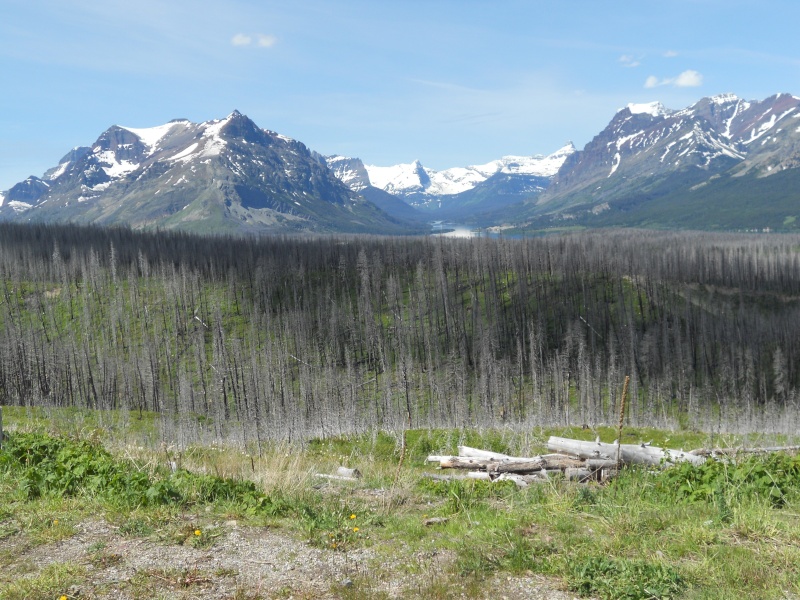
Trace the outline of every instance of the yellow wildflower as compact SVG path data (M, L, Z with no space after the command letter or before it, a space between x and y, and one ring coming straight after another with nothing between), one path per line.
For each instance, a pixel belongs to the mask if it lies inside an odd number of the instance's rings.
M357 527L353 527L353 532L358 532L359 530L359 528Z
M357 517L356 516L355 514L351 514L349 518L352 520L353 520Z
M198 529L194 531L194 535L196 536L200 536L201 534L201 530Z

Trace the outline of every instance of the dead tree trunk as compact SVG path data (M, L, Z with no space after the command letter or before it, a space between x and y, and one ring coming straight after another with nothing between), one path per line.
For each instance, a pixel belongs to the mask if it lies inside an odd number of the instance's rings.
M701 464L705 461L705 457L692 454L688 452L666 449L650 446L646 444L622 444L616 443L610 444L597 441L593 442L576 440L551 436L548 442L548 447L551 451L569 454L584 459L601 459L605 461L616 461L618 453L620 464L628 464L659 465L663 462L671 463L685 461L695 464Z

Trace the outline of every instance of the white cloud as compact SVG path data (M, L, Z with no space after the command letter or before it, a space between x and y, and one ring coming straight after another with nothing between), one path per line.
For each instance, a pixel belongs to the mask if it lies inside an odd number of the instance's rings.
M277 42L277 38L272 35L258 34L257 39L257 45L260 47L270 47L274 46Z
M646 80L644 86L646 89L664 86L685 87L700 87L703 83L703 78L702 74L694 70L686 70L678 75L677 77L660 79L653 75L649 76Z
M641 63L640 60L633 56L629 55L623 55L617 60L625 67L631 68L640 66Z
M674 84L677 87L698 87L702 85L703 81L703 75L694 70L687 70L683 72L675 79Z
M239 33L234 35L231 40L231 44L235 46L249 46L252 42L252 37L248 35Z
M646 79L644 86L646 88L654 88L664 84L656 77L652 75Z
M255 46L263 48L268 48L273 46L277 43L277 39L275 36L261 33L252 35L241 33L236 33L231 39L231 45L240 47L249 46Z
M674 58L678 56L678 52L673 50L669 50L663 53L663 57L668 58Z

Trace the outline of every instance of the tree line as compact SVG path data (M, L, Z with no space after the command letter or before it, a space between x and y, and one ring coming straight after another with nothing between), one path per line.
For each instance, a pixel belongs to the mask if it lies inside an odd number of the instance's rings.
M67 225L0 224L0 404L160 412L165 435L185 441L232 438L255 445L272 438L300 439L381 428L616 423L621 382L631 376L629 420L632 424L794 428L800 383L800 237L637 231L600 231L526 239L451 239L440 237L221 237Z

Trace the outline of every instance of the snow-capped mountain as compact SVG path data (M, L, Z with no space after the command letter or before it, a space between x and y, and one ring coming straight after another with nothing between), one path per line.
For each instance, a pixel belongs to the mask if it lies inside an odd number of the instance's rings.
M152 227L223 231L378 231L399 232L405 227L344 186L301 142L259 127L236 110L226 118L197 124L181 119L150 128L112 126L102 134L92 146L73 148L55 167L47 171L42 178L32 177L8 190L0 216L22 220L87 222Z
M568 219L624 210L628 216L641 205L654 202L659 198L693 191L701 187L719 185L721 178L750 176L760 178L800 166L800 98L787 94L779 94L761 101L746 101L731 93L702 99L683 110L668 110L659 103L629 105L617 112L607 127L581 150L567 157L550 186L537 200L537 205L529 214L550 213ZM608 222L611 217L605 214L601 218Z
M605 201L614 196L623 182L657 180L677 171L683 171L687 177L701 181L717 171L729 169L747 159L754 161L764 145L779 145L792 123L799 114L800 99L785 93L759 102L747 102L731 93L704 99L682 110L671 111L658 104L631 104L617 112L610 124L581 151L574 154L562 165L551 188L538 201L543 203L566 194L589 189L598 200Z
M361 192L371 186L403 199L413 206L442 213L459 213L447 216L462 216L484 210L488 210L541 193L566 159L576 150L570 143L548 156L506 156L485 164L454 168L438 171L424 167L419 161L385 167L364 164L360 159L337 156L324 157L327 163L336 176L355 191Z
M364 165L372 185L388 192L400 195L423 194L431 196L445 196L459 194L474 188L496 174L521 175L547 178L554 176L566 158L575 151L574 146L570 143L549 156L506 156L482 165L459 167L438 171L424 167L419 161L386 167L371 165Z

